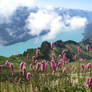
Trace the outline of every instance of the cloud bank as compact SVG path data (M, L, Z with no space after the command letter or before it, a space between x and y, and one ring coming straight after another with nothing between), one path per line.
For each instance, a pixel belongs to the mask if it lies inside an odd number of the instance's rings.
M23 6L32 7L34 6L34 0L0 0L0 23L1 25L4 21L5 22L9 23L10 21L10 16L12 16L12 15L18 7L23 7L21 6L25 7Z
M71 17L68 15L61 16L56 12L52 9L48 9L49 8L45 9L41 9L37 12L35 13L31 13L26 21L26 27L30 30L29 34L34 35L39 35L44 31L48 31L48 32L44 37L44 39L52 39L56 37L56 34L57 36L60 32L67 31L73 31L81 28L85 26L87 22L87 19L84 17L74 16L76 17Z
M87 18L85 14L83 15L86 17L80 17L82 16L80 13L78 17L77 12L75 16L75 10L72 10L72 17L70 13L69 15L69 11L61 8L58 8L56 9L51 6L46 6L42 8L36 8L35 5L35 0L0 0L0 45L9 45L14 44L19 42L23 42L28 40L34 37L38 36L43 35L43 40L54 39L59 33L67 31L73 31L81 28L85 26L87 22Z

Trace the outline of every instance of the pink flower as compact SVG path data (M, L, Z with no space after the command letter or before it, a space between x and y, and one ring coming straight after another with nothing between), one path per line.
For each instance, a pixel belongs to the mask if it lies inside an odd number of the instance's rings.
M52 60L55 60L56 57L54 53L52 53Z
M66 64L69 64L69 60L70 62L69 58L66 62Z
M78 46L77 49L79 56L81 52L80 46Z
M39 63L38 62L38 60L35 60L35 64Z
M89 88L92 87L92 77L88 77L86 81L87 84Z
M51 42L51 47L53 50L54 46L54 42Z
M21 70L25 64L25 62L21 62L20 65Z
M37 57L33 56L32 60L35 62L36 58Z
M6 88L5 90L4 88L4 92L7 92Z
M87 70L91 68L91 63L88 63L86 67L87 69Z
M33 88L33 92L36 92L36 88Z
M59 55L59 59L63 58L61 57L63 56Z
M83 62L83 58L81 58L80 57L79 62Z
M36 52L37 57L41 56L40 55L40 50L38 48Z
M64 74L66 72L66 68L65 67L62 71Z
M61 68L62 64L62 62L58 62L58 68Z
M81 67L83 71L85 68L84 64L81 64Z
M41 65L42 71L46 71L47 70L47 66L48 66L47 62L45 60L41 62L43 63Z
M22 75L22 70L19 70L19 74Z
M56 72L54 71L53 70L52 75L55 75Z
M30 55L28 53L26 57L27 59L28 61L30 59Z
M90 45L89 44L86 46L86 49L89 53L90 49Z
M14 70L14 66L11 62L11 66L10 64L11 68L12 72Z
M33 67L31 63L30 66L31 70Z
M74 67L74 72L77 72L77 67Z
M66 60L66 53L63 54L63 59Z
M54 60L51 60L51 65L53 72L56 72L56 65Z
M10 62L8 62L8 59L5 63L5 64L8 68L10 66Z
M24 77L25 74L26 76L26 66L23 66L22 70L23 68L23 72L22 72Z
M1 71L3 67L0 63L0 69Z
M29 73L27 73L27 78L26 76L27 80L29 80L31 79L31 74Z
M37 72L40 68L41 65L38 61L36 64L36 70Z
M64 62L64 61L61 57L60 62Z
M78 55L75 55L75 59L76 61L78 57L76 56Z
M64 66L64 60L62 59L60 59L60 62L62 62L62 66Z
M15 76L15 72L13 70L12 75L13 76Z
M64 49L62 52L62 57L64 55L65 51Z

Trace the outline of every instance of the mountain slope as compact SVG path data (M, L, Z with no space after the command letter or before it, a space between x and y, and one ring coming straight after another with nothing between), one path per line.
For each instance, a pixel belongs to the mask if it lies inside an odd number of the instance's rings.
M77 48L79 45L81 49L81 53L79 57L84 59L86 59L84 60L89 59L87 60L92 59L92 51L89 52L89 55L86 50L86 45L89 44L90 44L92 50L92 39L88 39L88 40L78 43L70 40L65 42L61 41L62 40L59 40L55 42L54 43L54 48L52 51L50 43L46 41L44 41L39 49L40 49L40 57L39 58L35 57L39 60L45 60L43 59L48 60L52 59L51 58L52 53L53 53L56 55L56 59L57 59L59 55L63 55L61 54L64 49L67 57L67 60L68 58L71 62L72 61L76 60L74 58L75 55L77 55ZM15 55L8 58L4 57L0 57L0 62L2 62L8 59L9 61L16 62L26 61L26 57L28 53L30 55L30 59L29 62L30 60L29 64L32 60L32 57L35 56L36 56L36 50L38 49L29 49L22 54Z

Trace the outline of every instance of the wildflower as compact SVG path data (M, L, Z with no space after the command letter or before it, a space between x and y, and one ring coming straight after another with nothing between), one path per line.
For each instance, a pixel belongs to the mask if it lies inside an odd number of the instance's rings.
M86 49L89 53L90 49L90 45L89 44L86 46Z
M58 68L61 68L62 62L58 62Z
M54 46L54 43L52 41L51 43L51 47L53 50Z
M66 62L66 64L69 64L70 59L69 58Z
M12 76L16 75L15 74L14 70L12 73Z
M80 57L79 62L83 62L83 58L81 58Z
M21 62L20 65L21 70L25 64L25 62Z
M37 57L33 56L32 60L35 62L36 58Z
M52 53L52 60L55 60L56 57L54 53Z
M80 46L78 46L77 49L79 56L81 52Z
M38 60L35 60L35 64L39 63L38 62Z
M87 69L87 70L91 68L91 63L88 63L86 67Z
M60 62L64 62L64 61L61 57Z
M74 69L74 72L77 72L77 67L74 67L73 71Z
M62 57L64 55L65 51L64 49L62 52Z
M4 88L4 92L7 92L6 88L5 90Z
M56 72L54 71L53 70L52 75L55 75Z
M26 73L26 66L23 66L22 70L23 68L23 73L22 71L23 75L23 77Z
M75 59L76 61L78 57L76 56L78 55L75 55Z
M27 78L26 76L27 80L29 80L31 79L31 74L29 73L27 73Z
M48 66L47 62L45 60L41 62L43 63L41 65L42 71L46 71L47 70L47 66Z
M66 68L65 67L62 71L64 74L66 72Z
M63 58L61 57L63 56L59 55L59 59Z
M5 63L5 64L8 68L10 66L10 62L8 62L8 59Z
M14 65L13 64L10 65L11 67L12 72L14 69Z
M84 64L81 64L81 67L83 71L85 68Z
M0 69L1 71L3 67L0 63Z
M33 67L31 63L30 66L31 70Z
M63 54L63 59L66 60L66 53Z
M54 60L51 61L51 66L53 70L54 74L56 71L56 65Z
M26 57L27 59L28 61L30 59L30 55L28 53Z
M41 65L38 61L36 64L36 70L37 72L40 68L40 64Z
M36 92L36 88L33 88L33 92Z
M19 70L19 74L22 75L22 70Z
M92 87L92 77L88 77L86 81L87 84L89 88Z
M40 50L38 48L36 52L37 57L39 57L40 53Z

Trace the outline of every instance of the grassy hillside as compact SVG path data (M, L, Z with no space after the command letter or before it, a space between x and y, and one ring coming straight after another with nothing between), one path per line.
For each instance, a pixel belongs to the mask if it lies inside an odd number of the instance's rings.
M52 52L55 53L56 57L57 60L59 54L60 55L61 54L63 50L65 50L67 58L71 59L70 60L70 61L74 61L74 55L78 54L77 53L77 48L79 45L81 49L81 53L80 57L84 59L90 59L88 60L92 59L92 51L89 52L89 55L86 50L86 45L89 44L92 49L92 39L87 39L89 40L86 40L82 42L77 43L77 42L69 40L69 41L62 42L64 41L60 40L59 40L55 42L54 43L54 50L51 49L51 43L50 43L46 41L43 42L41 46L40 48L39 46L40 52L40 57L39 58L35 57L39 60L44 60L42 59L49 60L51 59L51 54ZM4 60L4 63L6 59L7 61L7 59L12 62L19 62L27 60L26 59L27 54L29 54L30 58L29 61L31 61L33 56L36 56L36 52L37 48L33 49L26 49L28 50L23 52L25 53L22 54L14 55L8 58L1 56L0 57L0 62L1 64Z

